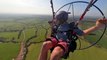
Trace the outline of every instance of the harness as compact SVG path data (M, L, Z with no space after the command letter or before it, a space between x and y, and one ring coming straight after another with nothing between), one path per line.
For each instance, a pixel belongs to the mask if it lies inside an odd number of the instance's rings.
M51 36L56 38L58 40L62 38L66 43L67 41L68 47L68 52L64 54L62 58L67 59L68 56L69 58L69 54L70 52L74 52L75 49L76 51L77 44L76 43L76 39L77 41L78 37L76 33L75 31L74 33L74 29L77 29L77 27L75 27L75 23L73 21L72 23L66 24L62 26L60 25L58 26L56 25L53 27ZM54 49L51 49L51 53L52 51Z

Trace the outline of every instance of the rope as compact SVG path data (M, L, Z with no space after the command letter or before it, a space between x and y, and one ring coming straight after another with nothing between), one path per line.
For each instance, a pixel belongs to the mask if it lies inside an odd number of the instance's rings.
M83 19L85 15L89 10L96 1L97 0L93 1L95 0L91 0L89 4L86 8L85 10L81 16L79 20L82 20Z
M96 4L94 3L98 1L97 0L93 1L95 0L91 0L90 2L83 13L80 17L78 21L76 23L76 27L78 25L81 20L83 20L84 17L89 10L92 6L92 5Z
M53 0L50 0L50 2L52 10L53 16L53 20L55 18L55 14L53 4Z
M68 8L67 12L69 12L69 11L71 7L71 3Z
M72 3L72 12L73 20L75 20L74 17L74 5Z
M81 49L81 40L79 39L78 38L79 42L79 49Z

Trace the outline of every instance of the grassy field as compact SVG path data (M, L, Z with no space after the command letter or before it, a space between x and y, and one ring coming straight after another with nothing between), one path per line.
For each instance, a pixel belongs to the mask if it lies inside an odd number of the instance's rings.
M19 49L19 44L9 43L0 43L0 60L11 60L17 56Z
M28 42L37 42L44 39L45 38L44 33L45 35L45 31L43 28L42 30L40 26L39 25L39 24L42 25L39 23L43 22L43 23L46 21L34 21L36 20L32 21L32 18L29 22L29 20L25 21L21 20L23 21L0 21L0 41L4 41L5 42L0 42L0 60L12 60L14 57L15 59L18 54L20 49L20 44L22 40L23 40L23 38L26 43L26 40L32 36L36 35L35 34L35 32L37 29L41 29L37 31L40 31L38 32L37 32L37 36L38 34L37 38L32 39ZM14 30L21 30L22 29L25 28L24 33L23 32L21 34L19 40L18 37L19 31L13 32L11 31ZM17 43L13 43L12 40L14 37L14 41L19 42ZM24 35L25 33L25 39L24 39ZM36 25L37 28L35 28ZM38 37L39 36L41 37Z
M37 37L34 38L28 41L29 42L37 42L44 41L45 39L45 33L47 28L48 30L49 24L48 26L47 20L49 20L49 17L45 17L45 20L42 16L42 19L41 17L39 18L33 18L12 21L0 21L0 38L4 38L3 42L4 41L5 41L4 43L0 42L0 60L11 60L16 57L20 49L20 43L23 39L25 43L26 42L28 38L29 38L35 35L35 31L37 31ZM107 56L107 30L106 32L102 39L97 45L85 50L77 50L73 53L71 53L69 58L66 60L105 60L107 59L106 55ZM42 43L33 43L35 44L31 44L28 48L28 54L26 56L25 60L37 60L40 52L40 50ZM92 33L95 35L90 35L83 37L86 39L82 39L81 42L82 46L80 47L85 47L90 45L91 43L96 41L101 35L102 34L102 30L99 30ZM95 24L92 22L83 22L81 26L82 29L85 29ZM19 31L14 32L10 32L10 31L15 30L22 30L24 27L24 32L22 32L19 39L18 38ZM12 40L14 37L14 41L19 42L17 43L13 43ZM77 40L78 46L79 49L79 43ZM25 40L24 37L24 33L25 35ZM99 46L101 47L96 47ZM62 60L64 60L63 58ZM6 42L7 41L9 42Z
M18 33L19 32L9 32L9 30L11 30L18 29L19 23L16 23L12 21L0 21L0 39L1 41L3 37L4 38L3 41L5 42L0 42L0 60L11 60L16 57L18 53L20 48L18 47L20 47L20 43L13 43L10 41L14 38L15 41L18 41L17 37Z

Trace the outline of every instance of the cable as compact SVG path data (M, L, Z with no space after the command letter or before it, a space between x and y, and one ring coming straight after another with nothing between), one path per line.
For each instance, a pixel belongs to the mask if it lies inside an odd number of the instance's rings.
M53 20L55 18L55 14L53 4L53 0L50 0L52 10L53 16Z

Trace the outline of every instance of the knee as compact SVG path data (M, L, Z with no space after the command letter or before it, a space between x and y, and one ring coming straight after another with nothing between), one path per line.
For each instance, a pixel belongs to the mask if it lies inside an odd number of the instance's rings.
M45 48L47 46L52 42L45 41L47 42L43 42L43 44L42 44Z
M62 48L58 46L58 47L55 48L52 53L54 55L58 55L62 56L64 52Z
M50 41L45 41L47 42L43 42L42 47L46 49L50 49L52 46L52 42Z
M56 47L51 54L50 59L51 60L59 60L63 54L63 49L59 47Z

